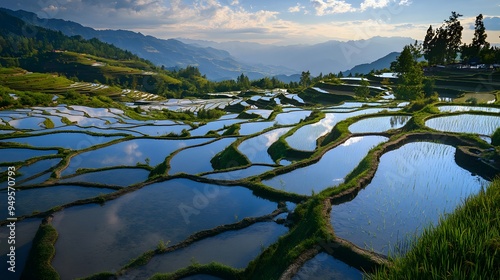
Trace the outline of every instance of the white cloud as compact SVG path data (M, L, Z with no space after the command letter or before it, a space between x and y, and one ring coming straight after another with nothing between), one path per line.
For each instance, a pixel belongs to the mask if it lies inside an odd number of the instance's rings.
M400 6L408 6L412 4L412 0L364 0L360 5L360 11L364 11L371 8L374 9L378 9L387 7L392 3L396 4Z
M352 12L356 11L356 9L352 7L352 5L348 3L343 0L312 0L311 2L316 11L316 14L322 16L322 15L335 14Z
M298 5L290 7L288 10L288 12L292 13L296 13L302 11L300 10L306 8L299 3L296 4Z
M391 1L389 0L365 0L361 3L360 7L362 11L363 11L369 8L383 8L388 6Z

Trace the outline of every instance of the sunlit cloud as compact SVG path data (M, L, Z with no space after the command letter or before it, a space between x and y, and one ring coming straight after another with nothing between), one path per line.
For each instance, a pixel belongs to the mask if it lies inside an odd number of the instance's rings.
M191 1L179 0L164 1L154 0L121 0L109 1L87 0L63 0L51 1L25 0L5 2L0 5L13 9L23 9L37 13L41 17L71 20L98 29L119 29L130 30L161 38L187 38L223 42L232 40L252 42L282 44L309 44L323 42L329 40L347 40L366 39L376 36L404 36L422 40L430 23L435 27L441 26L443 15L434 18L433 22L416 20L405 7L411 5L418 9L419 2L408 0L362 0L357 2L344 0L296 0L279 8L275 3L253 2L234 0L195 0ZM493 43L499 41L496 31L500 29L496 16L485 16L485 23L489 38ZM494 15L499 7L493 3L487 11ZM469 29L471 23L463 18L462 25ZM464 38L469 38L469 32L464 29ZM389 15L381 19L377 15ZM393 14L394 9L399 13Z
M310 2L315 9L316 13L316 15L322 16L320 15L337 14L352 12L355 12L356 10L352 5L342 0L314 0Z
M292 13L296 13L299 12L305 8L305 6L304 6L299 3L296 4L298 5L293 6L289 8L288 7L288 12Z

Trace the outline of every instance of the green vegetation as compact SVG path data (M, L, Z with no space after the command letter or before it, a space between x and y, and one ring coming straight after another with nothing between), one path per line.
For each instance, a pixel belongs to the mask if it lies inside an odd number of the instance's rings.
M248 275L248 279L279 279L283 271L306 250L316 245L322 240L328 240L328 227L329 221L324 219L323 210L323 205L321 200L317 198L311 198L305 203L298 206L294 213L294 221L298 222L290 229L289 233L279 239L278 242L269 247L255 260L251 262L245 271L245 275Z
M26 265L26 266L21 277L23 279L34 279L47 280L60 279L58 274L51 265L52 258L54 257L55 253L54 243L56 242L58 235L56 230L48 223L42 223L37 232L33 241L33 245L30 251Z
M354 91L357 97L364 98L368 98L370 94L370 88L369 90L370 83L367 79L363 78L362 79L360 82L360 86L355 88Z
M191 265L183 269L178 270L174 273L162 274L156 274L149 279L154 280L170 280L179 279L183 277L200 274L206 274L211 275L225 279L242 279L241 271L235 269L225 265L218 263L214 262L204 265L202 265L193 260Z
M54 124L51 119L47 118L46 118L43 123L45 127L45 128L50 129L50 128L54 128Z
M495 132L493 134L491 140L492 138L492 140L491 144L495 146L500 146L500 128L497 128Z
M226 149L214 156L211 160L212 167L216 170L226 169L241 166L245 166L250 164L250 161L242 154L232 145L229 145Z
M239 131L241 127L242 126L238 123L234 124L233 124L227 128L227 130L221 135L225 136L234 135L238 135Z
M500 178L491 183L487 190L466 200L464 205L448 216L441 219L439 226L427 228L422 235L405 256L397 257L393 260L394 265L377 271L370 279L494 279L500 278L500 234Z

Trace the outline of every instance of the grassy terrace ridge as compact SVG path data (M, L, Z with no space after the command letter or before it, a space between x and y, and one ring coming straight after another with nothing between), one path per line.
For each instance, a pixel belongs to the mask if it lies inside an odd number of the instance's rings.
M290 130L284 134L275 142L268 148L268 152L272 159L277 162L281 159L285 158L304 159L310 156L313 152L303 151L299 151L291 148L288 144L285 139L290 136L302 127L309 124L313 124L319 121L325 117L325 113L318 110L313 110L310 115L296 125Z
M492 182L488 188L477 195L466 199L463 205L446 217L441 219L439 225L425 229L420 238L411 247L406 255L393 258L391 267L383 268L370 275L368 279L376 280L401 279L500 279L500 220L500 176Z
M290 265L304 264L304 254L313 257L311 250L317 252L322 250L354 266L370 272L386 263L384 259L335 236L329 220L330 204L350 199L355 196L358 190L366 186L374 175L381 155L411 141L433 141L455 145L463 145L486 148L492 147L477 137L469 134L437 132L425 126L425 120L435 117L464 114L498 115L493 113L479 112L439 112L436 106L450 103L437 103L433 100L428 102L414 102L401 112L383 112L351 118L338 123L330 133L317 140L319 144L316 150L306 157L287 166L280 167L262 174L244 179L233 181L214 180L195 175L182 174L166 175L170 159L184 149L178 149L167 157L164 162L155 167L138 166L152 171L149 180L125 188L120 188L114 193L77 201L56 207L42 213L36 213L19 219L31 217L46 217L51 214L73 206L94 203L101 204L154 183L180 178L185 178L199 182L210 183L225 186L243 186L253 191L254 195L273 201L289 201L300 203L289 219L293 222L289 232L283 236L249 264L245 270L238 270L216 263L205 265L194 263L188 267L167 275L157 275L152 279L178 279L185 276L203 273L221 277L227 279L279 279L284 271L290 271ZM302 196L273 189L262 184L261 180L311 164L320 159L327 152L342 143L350 137L364 134L351 134L348 130L349 125L362 119L378 116L409 115L413 116L403 128L375 134L390 137L389 141L374 148L345 179L345 183L333 188L328 188L316 195ZM55 157L64 157L55 169L54 176L68 163L70 158L85 152L132 139L142 138L147 139L180 139L171 137L126 137L109 142L93 146L86 149L75 151L61 149ZM487 250L492 248L493 256L492 263L496 266L500 253L498 248L499 240L494 237L485 244ZM316 122L325 116L320 112L295 125L283 138L292 133L304 125ZM234 144L232 152L237 152L237 143L276 128L272 127L245 137L230 136L238 139L230 147ZM86 279L113 279L114 273L104 272L92 276ZM211 141L190 147L203 146L229 136L213 138L204 136L184 138L182 139L203 138L211 138ZM83 169L73 176L90 172L112 169L112 168ZM332 253L322 246L326 242L338 246ZM99 184L81 184L87 187L106 187ZM467 259L470 263L465 264L474 268L477 262ZM498 213L491 223L498 225ZM60 185L53 181L42 186ZM145 252L143 257L152 257L151 252ZM9 145L9 147L26 147L23 145ZM39 268L49 274L51 269ZM397 259L389 260L397 265ZM26 136L20 133L14 137ZM392 266L385 268L390 271ZM499 186L498 180L494 183ZM498 208L498 202L494 206Z
M37 232L33 241L33 244L26 263L26 267L21 275L21 279L56 280L60 278L56 270L52 267L51 262L55 254L55 250L54 245L58 236L57 232L54 227L50 224L51 218L49 217L44 219Z
M188 246L193 243L219 234L224 232L237 230L245 228L257 223L268 222L274 222L273 218L282 213L286 213L287 208L281 207L271 213L260 217L247 217L236 223L222 225L211 229L200 231L191 235L184 240L174 245L168 247L164 242L160 241L155 251L149 251L134 259L123 267L117 274L122 275L129 270L145 265L155 256L168 253Z

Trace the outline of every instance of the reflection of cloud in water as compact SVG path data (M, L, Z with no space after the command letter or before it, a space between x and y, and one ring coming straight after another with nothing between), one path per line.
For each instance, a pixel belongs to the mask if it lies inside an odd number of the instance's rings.
M271 146L273 143L277 141L279 137L283 134L283 132L279 130L275 130L269 133L263 134L264 138L265 136L266 141L264 145L266 148Z
M343 146L349 146L356 143L361 141L364 137L352 137L350 138L342 144L340 145Z
M109 164L116 165L114 164L121 165L128 165L137 163L142 156L143 154L142 152L137 149L139 149L139 145L137 143L133 142L126 145L123 150L124 154L123 156L120 155L116 156L108 155L103 159L101 163L107 165L111 165Z
M106 226L107 230L110 230L117 231L124 227L123 220L119 217L119 213L123 213L122 209L127 206L126 205L129 201L133 200L137 195L136 193L130 193L129 195L123 196L119 199L118 199L109 207L105 213Z
M142 156L142 152L138 151L139 146L138 144L134 142L126 145L124 150L127 155L130 156L134 156L138 157Z
M187 146L186 142L179 142L177 145L177 149L179 149L187 147Z

